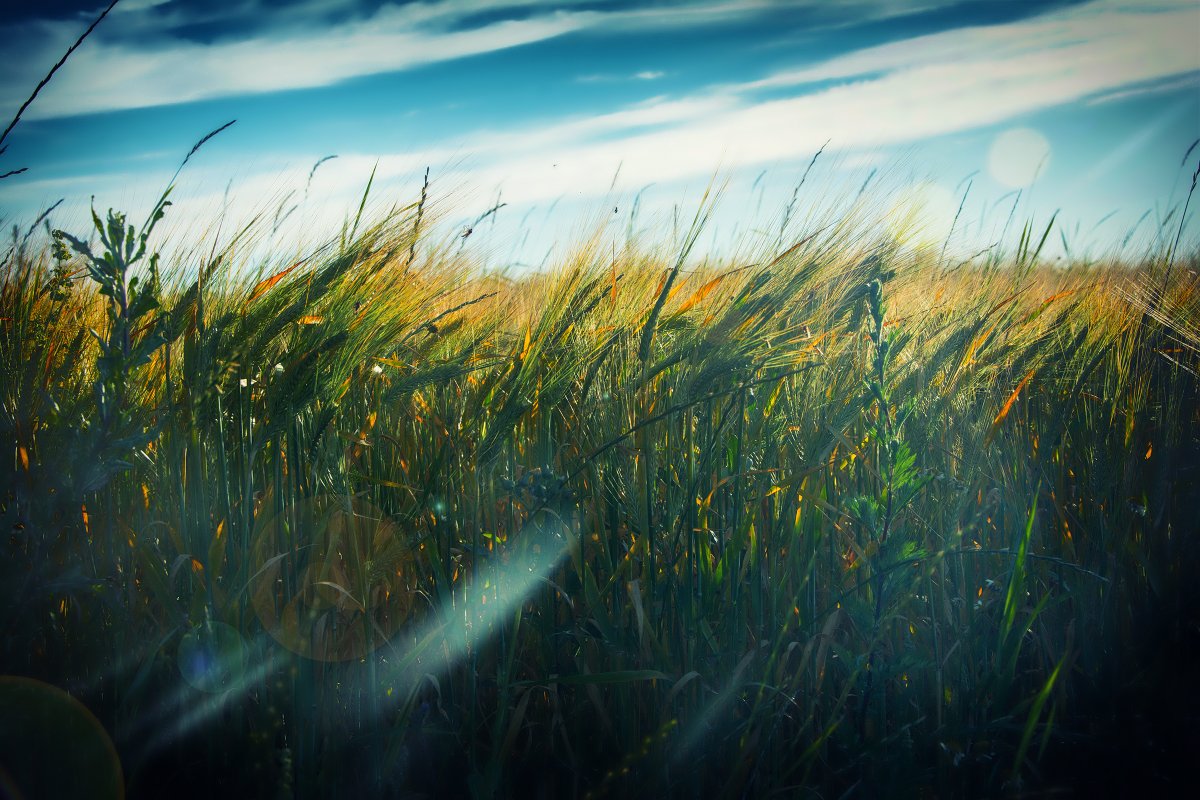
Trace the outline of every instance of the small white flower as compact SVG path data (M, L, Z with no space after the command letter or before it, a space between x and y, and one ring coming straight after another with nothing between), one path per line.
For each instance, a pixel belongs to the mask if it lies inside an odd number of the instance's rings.
M372 368L372 372L377 375L383 373L383 368L380 364L375 364Z

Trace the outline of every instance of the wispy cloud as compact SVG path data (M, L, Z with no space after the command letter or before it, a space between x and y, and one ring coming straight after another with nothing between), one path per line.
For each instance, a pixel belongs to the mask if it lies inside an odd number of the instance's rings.
M172 0L122 0L114 9L114 14L121 15L139 12L158 7L168 4Z
M75 55L27 115L31 118L45 118L196 101L234 95L328 86L352 78L392 72L531 44L589 28L664 28L708 24L764 11L771 7L765 0L746 2L703 2L676 8L596 10L578 0L450 0L382 5L366 16L350 14L351 2L341 2L343 19L330 23L327 17L336 6L316 0L289 7L286 15L274 14L269 31L241 31L233 20L252 19L259 3L245 0L224 18L213 16L211 10L184 11L149 0L141 0ZM39 64L51 62L77 31L79 21L38 21L0 28L0 41L12 42L21 56L0 66L0 88L10 104L38 75ZM212 41L191 40L180 31L198 24L218 27ZM663 73L647 69L632 76L642 81L660 77Z
M1200 21L1200 10L1189 2L1148 5L1102 1L1026 22L958 30L859 52L805 69L723 89L711 95L668 103L656 121L651 110L632 110L607 116L607 140L581 143L581 129L571 124L539 131L536 148L479 145L465 144L466 152L486 152L485 166L476 176L481 186L493 182L523 199L538 200L565 194L603 194L618 163L641 181L670 181L709 173L717 164L726 169L805 158L826 141L843 150L907 143L996 124L1037 111L1121 89L1200 70L1200 48L1195 48L1193 33ZM837 86L788 98L757 102L758 89L828 80L837 76L848 80ZM656 130L639 129L639 123L660 125Z
M214 45L177 41L151 49L136 49L128 45L104 44L80 50L31 111L30 117L49 117L195 101L237 94L262 93L304 87L326 86L357 76L387 72L514 47L562 35L586 25L592 12L558 13L532 19L503 21L473 29L426 34L414 26L412 8L387 7L368 20L351 22L328 30L298 32L267 42L255 39Z
M433 0L365 6L358 0L308 0L288 5L285 14L259 0L244 0L219 6L182 5L161 0L129 0L72 59L29 112L29 118L47 118L196 101L235 95L327 86L352 78L385 73L522 46L585 30L603 30L613 33L710 25L779 13L782 7L773 0L677 0L641 8L620 2L606 7L586 0ZM13 57L0 64L0 92L11 105L78 33L80 19L45 19L0 26L0 43L7 44ZM787 10L808 9L816 27L907 13L950 0L849 0L835 5L818 0L801 0L787 4ZM664 77L662 70L646 69L627 75L625 79L649 81ZM199 27L206 32L201 40L190 33Z
M1004 122L1042 109L1200 71L1200 51L1192 45L1192 32L1200 20L1200 12L1188 2L1153 5L1100 1L1023 22L955 30L849 54L810 67L678 99L663 97L610 113L507 132L479 129L450 146L381 157L380 176L408 174L428 164L467 164L472 170L459 176L484 189L502 187L507 200L536 202L564 195L579 197L604 195L618 166L642 183L675 181L709 175L716 166L727 170L806 158L828 140L842 152L906 143ZM509 24L511 42L580 25L577 15L561 19ZM783 99L760 100L759 90L844 78L844 84ZM482 37L495 47L496 26L460 33L459 52L482 46L474 37ZM279 73L262 63L254 80L269 84ZM340 43L314 44L336 65ZM355 156L346 153L340 165L357 181ZM245 68L246 54L232 61L243 66L213 65L222 74ZM357 158L368 172L375 156ZM345 56L349 72L358 57ZM383 41L395 34L378 33Z
M1125 100L1142 96L1168 93L1188 88L1195 90L1200 90L1200 73L1173 79L1155 80L1145 84L1098 95L1088 100L1089 105L1094 105Z
M1200 48L1195 47L1200 20L1200 8L1191 0L1165 0L1161 2L1130 2L1126 0L1095 0L1084 5L1024 21L1000 25L959 28L861 50L807 68L782 72L743 86L747 89L775 88L912 71L933 67L960 66L984 77L999 70L1017 72L1021 60L1035 60L1029 71L1065 73L1092 73L1090 81L1102 87L1115 82L1122 85L1195 70L1200 63ZM1080 76L1080 84L1086 83L1086 76Z
M605 83L629 81L651 81L660 79L666 75L665 71L651 70L643 70L635 73L611 74L591 74L578 76L575 80L580 83Z

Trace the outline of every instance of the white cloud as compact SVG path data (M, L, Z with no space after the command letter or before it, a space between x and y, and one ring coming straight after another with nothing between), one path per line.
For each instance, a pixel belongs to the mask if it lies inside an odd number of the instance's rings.
M127 0L117 6L120 16L103 24L67 64L26 115L32 119L195 101L233 95L327 86L352 78L396 71L529 44L586 29L647 30L716 24L779 11L777 0L715 0L669 3L647 8L598 11L585 0L435 0L381 5L370 18L353 17L353 0L309 0L289 5L285 14L261 5L261 0L244 0L219 7L179 8L158 0ZM0 41L7 44L15 57L0 62L0 87L9 102L33 85L79 33L79 19L0 26ZM808 6L827 18L825 25L885 17L930 7L928 0L853 0L833 7L822 0L796 0L790 7ZM165 30L202 23L217 31L217 40L206 43L163 36ZM524 16L473 28L465 24L478 15L505 10L521 11ZM269 34L239 32L238 26L270 20ZM665 75L659 70L642 70L623 79L654 80ZM326 20L334 11L350 17L332 26Z
M171 0L123 0L123 2L119 2L113 10L114 14L126 14L143 11L167 4Z
M1095 96L1088 101L1089 106L1126 100L1134 97L1157 94L1163 94L1189 88L1194 91L1200 88L1200 74L1193 74L1177 79L1157 80L1147 84Z
M1171 0L1162 3L1126 2L1119 0L1096 0L1085 5L1023 21L1007 24L956 29L886 44L852 53L803 69L786 71L743 86L747 89L784 87L832 80L856 78L941 65L981 66L999 64L1015 68L1026 58L1039 59L1039 67L1060 73L1093 70L1098 83L1120 85L1200 69L1200 51L1195 42L1200 29L1200 10L1192 0Z
M1026 22L953 31L852 54L811 68L728 89L720 96L722 113L682 113L673 127L597 144L577 145L564 136L556 150L543 140L536 154L514 153L512 159L490 168L480 181L512 182L521 175L517 190L530 199L606 191L615 166L623 161L625 172L645 181L664 181L710 172L717 164L729 168L805 157L830 138L835 148L852 149L908 142L1000 123L1022 115L1132 85L1200 70L1200 48L1195 47L1194 33L1200 22L1200 10L1188 2L1154 6L1103 1ZM734 96L753 96L753 89L822 80L836 76L855 80L823 91L780 100L737 104Z
M806 160L829 139L833 151L855 153L1003 123L1033 112L1200 72L1200 49L1194 46L1200 11L1193 3L1127 3L1099 1L1022 22L957 30L870 49L747 84L727 86L702 95L676 99L662 98L595 117L570 119L516 131L474 130L453 145L379 158L379 178L410 178L432 164L442 186L468 184L491 197L499 187L506 202L532 204L560 197L596 198L608 193L619 164L624 177L616 192L635 190L645 184L707 179L714 171ZM336 43L312 43L319 59L349 75L362 59L454 57L424 52L421 48L451 46L454 53L494 45L498 31L514 41L599 22L597 18L569 14L436 37L413 37L418 52L389 55L399 34L371 23L360 30L343 29ZM278 48L257 56L233 46L220 50L229 63L210 67L230 85L239 71L250 70L261 84L298 78L284 73L310 41L296 40L277 68L271 65ZM317 174L327 206L340 210L361 189L376 157L343 153L336 168ZM823 91L764 101L758 91L826 80L843 81ZM358 53L339 53L351 39Z
M317 26L321 15L332 9L328 2L313 0L288 9L267 35L237 37L233 31L210 43L161 37L173 25L220 20L208 11L193 17L169 8L158 18L141 13L160 5L152 0L139 0L114 27L103 28L75 54L26 115L32 119L179 103L236 95L332 85L351 78L396 71L521 46L586 29L666 28L713 23L770 9L768 1L702 3L684 7L607 11L572 8L574 0L547 6L540 0L441 0L381 6L372 16ZM77 32L77 21L41 22L0 28L0 41L14 42L21 57L0 64L0 86L11 99L36 82L41 63L51 64ZM463 24L483 12L534 9L522 18L502 20L477 28ZM238 19L251 19L258 3L248 0L235 8ZM643 81L661 77L662 73L646 70L632 76Z
M113 43L79 50L31 110L29 117L48 117L200 100L241 93L260 93L299 87L327 86L360 75L400 70L423 64L500 50L562 35L586 24L591 13L561 14L521 21L503 21L481 28L428 35L413 30L408 13L388 6L370 20L350 23L327 31L297 34L268 43L252 40L216 45L174 42L168 49L146 50Z
M643 70L632 74L597 73L581 75L575 78L576 82L583 83L609 83L629 81L650 81L660 79L666 75L665 71L649 70Z
M784 85L783 77L726 89L710 114L699 104L666 129L632 134L618 140L579 145L564 135L556 147L543 139L536 153L516 153L484 171L479 183L503 183L530 200L570 193L604 193L617 163L641 181L667 181L710 172L718 164L727 169L805 157L830 139L834 148L853 149L910 142L991 125L1118 88L1200 69L1200 49L1192 46L1192 30L1200 18L1193 8L1139 14L1124 5L1103 2L1041 20L957 31L855 54L786 76L789 82L806 82L836 75L854 79L823 91L759 103L747 101L761 85Z

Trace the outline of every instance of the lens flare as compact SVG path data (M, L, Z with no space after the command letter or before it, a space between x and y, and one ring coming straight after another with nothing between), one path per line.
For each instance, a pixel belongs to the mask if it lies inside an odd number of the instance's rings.
M890 231L897 240L912 245L935 245L943 243L951 233L957 206L954 195L946 188L934 183L926 182L907 187L901 191L892 205L887 216L887 224Z
M103 727L91 712L70 694L54 686L25 677L3 676L0 680L0 788L7 798L67 798L84 797L111 800L124 798L124 781L120 761L111 740Z
M231 626L219 622L207 621L195 627L182 638L177 653L177 665L184 680L195 689L208 693L222 693L238 687L243 679L246 662L246 647L241 635Z
M413 550L388 515L361 498L331 495L305 499L265 520L256 530L252 552L257 569L251 581L252 603L264 628L277 643L297 654L319 661L354 661L372 652L397 631L410 614L414 594L404 584Z
M572 512L543 509L505 544L505 550L478 566L474 579L464 588L461 602L446 606L412 635L410 647L402 647L393 643L389 651L397 658L387 660L390 684L404 689L399 696L404 696L428 676L441 674L499 632L503 626L518 618L525 603L534 597L539 588L553 588L550 577L577 543L578 524Z
M988 172L997 182L1007 187L1015 189L1028 187L1049 167L1051 148L1046 138L1039 132L1030 128L1018 128L1002 132L994 140L988 153Z

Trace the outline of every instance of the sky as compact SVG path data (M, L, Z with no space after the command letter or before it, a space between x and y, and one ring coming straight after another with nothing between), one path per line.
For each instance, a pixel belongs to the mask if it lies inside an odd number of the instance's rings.
M88 204L145 214L197 139L233 119L237 122L203 145L177 177L165 237L218 237L258 213L278 249L298 248L335 234L355 213L373 173L367 216L419 198L426 168L444 232L473 233L459 245L488 267L537 268L589 235L619 247L632 240L677 242L709 185L722 187L718 208L699 245L719 254L793 235L825 208L866 199L864 211L918 243L950 242L953 253L1013 244L1025 221L1042 230L1057 213L1046 253L1088 259L1175 238L1200 151L1188 149L1200 136L1200 3L1195 0L753 0L425 0L121 0L31 104L6 141L0 171L26 170L0 180L0 220L24 228L58 201L50 224L86 235ZM8 121L51 67L109 3L92 0L3 0L0 35L0 117ZM1182 234L1188 247L1200 243L1200 227L1191 208Z

